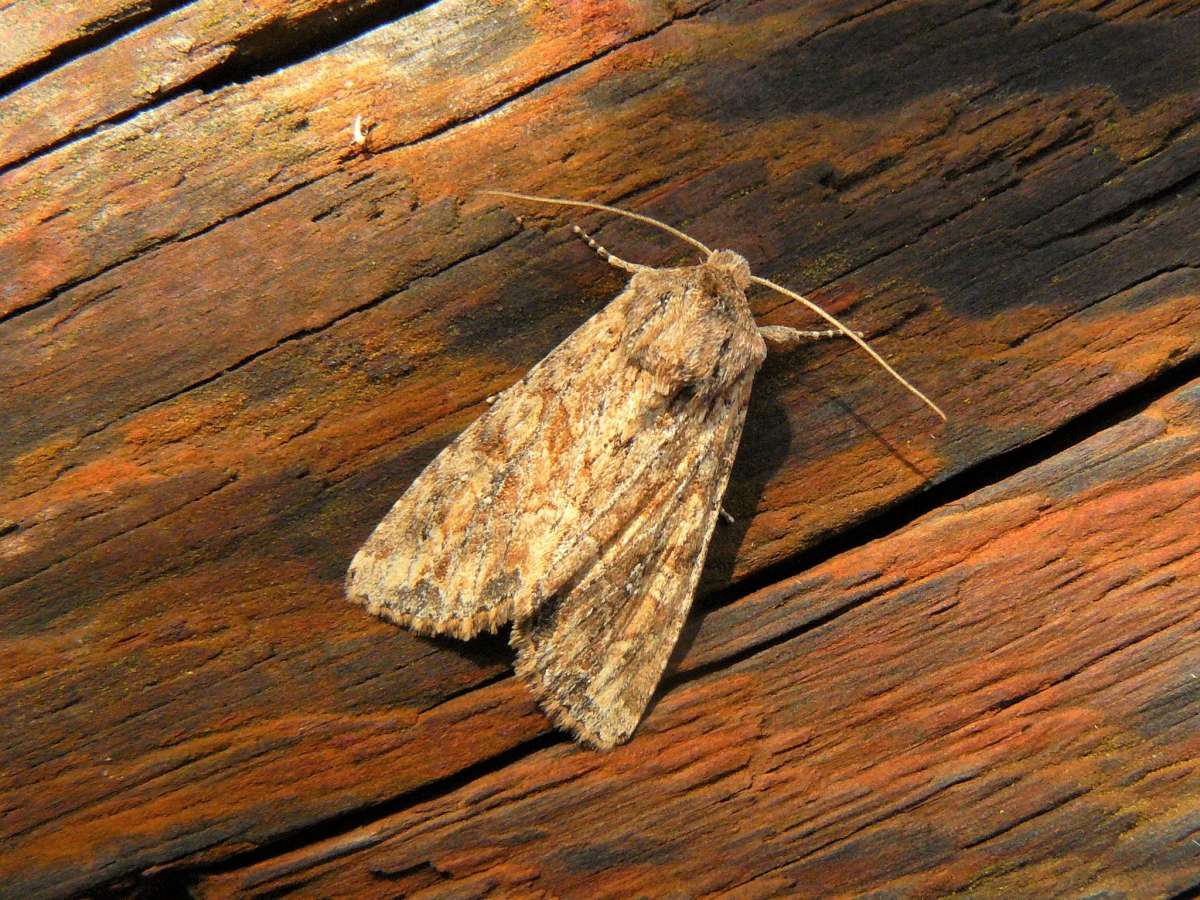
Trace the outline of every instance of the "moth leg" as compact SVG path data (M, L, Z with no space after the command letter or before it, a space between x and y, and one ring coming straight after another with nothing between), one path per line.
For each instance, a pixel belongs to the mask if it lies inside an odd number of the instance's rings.
M572 226L573 232L585 240L592 249L603 259L610 264L631 273L635 273L641 270L651 268L643 265L632 263L615 256L608 251L578 226Z
M836 329L809 331L803 331L784 326L759 326L759 333L770 349L775 350L786 350L794 348L803 342L842 337L846 336L844 332ZM862 332L854 332L858 337L863 338Z
M734 524L736 520L723 506L719 506L719 514L727 524Z

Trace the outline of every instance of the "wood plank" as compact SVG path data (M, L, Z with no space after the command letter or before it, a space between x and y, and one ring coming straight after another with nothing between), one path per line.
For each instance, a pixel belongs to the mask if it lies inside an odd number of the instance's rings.
M1200 691L1200 445L1199 378L1138 414L1025 471L920 518L909 526L706 616L684 668L729 654L728 636L752 637L760 648L729 667L684 679L663 697L633 742L606 755L558 744L413 808L236 871L203 878L195 892L204 897L277 895L298 889L304 896L477 896L489 893L566 897L690 896L1180 896L1199 887L1200 720L1193 714Z
M370 620L341 601L341 579L352 551L421 466L503 388L621 287L555 217L521 230L509 209L469 197L487 184L623 201L744 252L759 271L803 289L852 322L953 415L941 432L863 359L831 345L771 361L760 378L727 503L739 523L718 533L705 578L708 593L788 567L798 554L922 491L1086 416L1100 405L1195 359L1200 348L1196 247L1200 161L1195 15L1179 19L1033 5L1008 13L983 4L727 3L696 7L520 6L498 20L489 5L448 0L282 72L205 95L187 95L0 176L8 203L0 229L6 319L0 323L6 430L0 439L0 654L11 678L0 695L17 714L0 750L5 817L0 872L34 892L86 888L179 860L216 862L461 773L540 741L549 728L508 672L503 641L427 643ZM583 217L615 251L656 265L686 261L682 248L643 230ZM370 155L347 156L347 127L359 112L376 122ZM765 295L754 300L766 321L802 323L795 308ZM755 639L748 620L723 637L731 649Z
M605 7L552 7L532 2L516 4L504 15L484 0L447 0L328 52L253 81L187 93L162 105L150 105L136 119L91 135L0 176L7 202L0 214L0 266L18 276L0 287L0 316L62 301L62 294L166 245L191 239L344 169L352 122L361 114L373 125L372 146L380 151L426 140L635 37L665 26L672 18L663 2L648 1L605 13ZM391 156L374 166L403 183L403 167ZM427 202L461 195L470 182L422 198ZM328 199L336 196L336 180L318 187Z
M0 43L0 83L8 84L32 71L43 69L74 53L86 52L87 48L133 26L178 1L174 0L45 0L10 0L0 5L0 32L6 39Z
M256 74L280 68L279 62L300 49L311 55L314 41L330 47L340 42L338 37L395 17L403 7L387 0L276 0L234 4L228 0L196 0L28 83L0 101L0 170L109 123L158 105L199 84L205 92L235 81L246 82ZM440 43L454 36L440 33L422 35L421 44Z

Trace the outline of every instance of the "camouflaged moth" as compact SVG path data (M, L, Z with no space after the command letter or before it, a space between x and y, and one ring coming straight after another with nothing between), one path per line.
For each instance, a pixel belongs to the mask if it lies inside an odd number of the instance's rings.
M619 260L576 229L606 261L632 274L627 287L496 399L485 412L429 464L392 508L353 559L347 578L347 597L379 616L423 634L443 634L465 639L511 622L517 670L553 721L593 747L611 748L631 736L660 679L689 609L741 435L753 379L769 347L791 347L803 340L843 334L863 348L901 383L945 418L934 404L891 369L859 336L801 296L751 274L746 260L730 250L713 250L679 231L645 216L598 204L491 191L506 198L604 210L658 226L702 251L701 264L662 270ZM815 333L755 323L744 292L753 283L775 289L813 309L837 329Z

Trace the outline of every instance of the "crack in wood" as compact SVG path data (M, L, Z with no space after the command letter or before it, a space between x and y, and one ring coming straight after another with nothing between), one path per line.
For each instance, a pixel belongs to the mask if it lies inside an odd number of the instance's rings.
M178 9L192 4L196 0L142 0L87 22L78 23L80 27L74 36L35 51L22 62L10 63L8 69L0 75L0 101L41 77L101 49L150 23L169 15ZM30 4L18 1L5 6L0 12L34 17L26 7ZM0 19L0 32L7 25Z

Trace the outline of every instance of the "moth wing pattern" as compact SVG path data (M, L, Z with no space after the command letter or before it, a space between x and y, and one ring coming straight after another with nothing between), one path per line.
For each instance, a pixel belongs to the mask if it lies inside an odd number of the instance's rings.
M600 382L614 374L607 364L618 337L612 305L590 319L510 388L500 393L491 406L428 465L390 510L354 558L347 577L347 596L381 617L424 634L442 634L467 639L530 613L556 583L551 571L563 569L565 548L594 524L580 501L598 488L575 439L586 399L602 388ZM620 424L610 415L606 424Z
M596 746L611 746L631 734L655 687L688 610L745 417L751 382L766 352L737 277L720 267L703 265L680 268L637 270L626 289L506 391L420 474L356 554L348 573L347 595L377 615L419 632L467 638L514 620L519 668L552 715ZM601 670L586 678L566 657L583 635L599 644ZM523 625L551 597L554 612ZM611 701L610 723L598 705ZM530 677L543 664L547 674Z
M700 427L672 458L659 461L674 474L661 496L652 499L607 548L601 558L566 589L514 626L511 642L517 651L516 673L529 685L555 723L598 749L608 749L628 739L639 722L659 682L691 606L743 426L751 379L747 377L702 418Z

